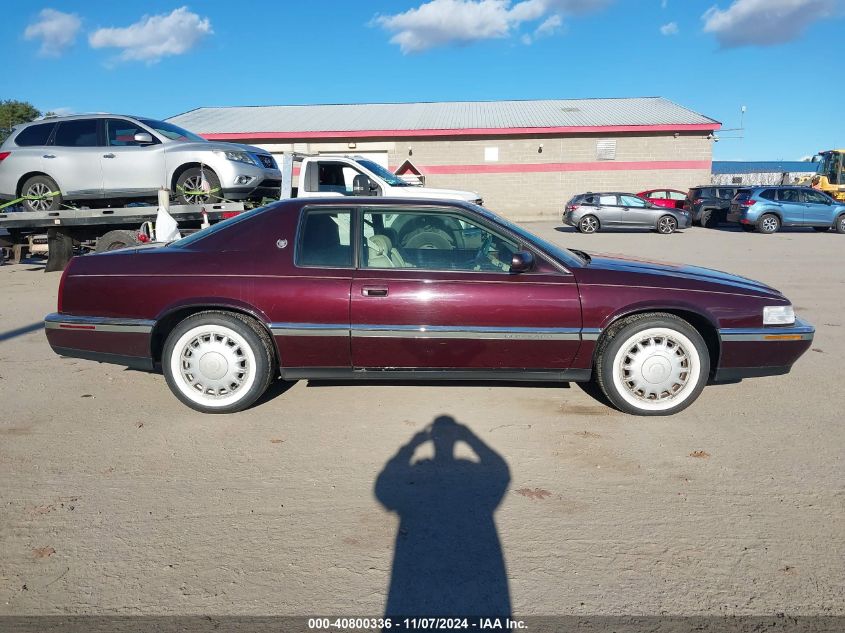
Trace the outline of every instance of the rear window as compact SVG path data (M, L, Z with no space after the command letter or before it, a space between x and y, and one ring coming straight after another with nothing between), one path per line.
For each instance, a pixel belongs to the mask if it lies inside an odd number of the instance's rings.
M56 127L56 122L33 125L22 130L14 140L17 145L22 147L46 145L54 128Z
M721 199L732 199L736 194L737 190L733 188L718 188L717 191L717 197Z
M768 200L775 200L775 190L771 189L766 189L759 193L759 197Z
M742 189L737 191L737 193L735 197L741 200L746 199L751 197L752 191L751 189Z
M59 125L55 135L54 145L58 146L73 147L90 147L97 146L97 119L82 119L80 120L62 121Z

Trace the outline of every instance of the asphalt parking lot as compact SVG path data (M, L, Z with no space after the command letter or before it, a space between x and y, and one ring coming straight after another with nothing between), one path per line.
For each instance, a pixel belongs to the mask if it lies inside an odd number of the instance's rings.
M842 386L845 351L845 235L792 230L770 236L696 228L665 236L647 232L580 235L551 222L526 226L564 246L703 265L759 279L784 291L800 314L818 327L814 344L789 375L707 388L694 406L671 418L637 418L614 412L577 387L473 385L278 385L250 411L228 416L205 416L182 406L169 392L162 376L53 355L40 328L42 316L54 310L59 273L44 274L36 262L0 268L0 614L382 614L388 598L425 601L445 594L507 606L515 614L845 615L845 483ZM444 416L437 425L451 428L459 454L478 461L448 465L410 500L396 491L415 476L404 457L433 455L426 428ZM450 587L436 584L438 562L449 560L464 572Z

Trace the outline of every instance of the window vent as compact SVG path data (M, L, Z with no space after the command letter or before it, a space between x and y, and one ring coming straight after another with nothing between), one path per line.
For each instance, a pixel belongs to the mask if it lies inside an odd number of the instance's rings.
M616 139L604 139L602 140L598 140L596 144L597 160L616 160Z

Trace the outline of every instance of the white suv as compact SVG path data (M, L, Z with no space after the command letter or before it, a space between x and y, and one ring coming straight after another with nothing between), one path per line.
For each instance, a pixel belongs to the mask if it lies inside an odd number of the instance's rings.
M119 115L99 114L50 118L18 126L0 147L0 199L11 200L21 198L25 211L50 211L59 209L67 201L94 206L155 197L161 187L172 189L180 204L210 203L223 199L260 201L265 197L279 199L281 174L272 155L266 151L252 146L210 141L169 123L150 119Z

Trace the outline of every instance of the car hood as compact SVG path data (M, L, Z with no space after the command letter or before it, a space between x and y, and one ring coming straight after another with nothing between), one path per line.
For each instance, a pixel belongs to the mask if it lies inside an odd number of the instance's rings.
M188 141L184 142L174 142L169 144L174 150L177 146L181 150L204 151L239 151L262 154L270 154L269 151L254 146L242 144L217 141L209 141L205 142L199 141Z
M413 189L409 188L408 191L413 193L413 197L418 198L431 198L457 200L472 202L482 197L476 192L448 189L442 189L426 187L413 187Z
M594 270L602 270L635 273L669 277L720 285L730 287L736 290L750 291L782 297L782 293L764 283L729 273L703 267L646 260L622 256L606 254L593 254L586 268Z

